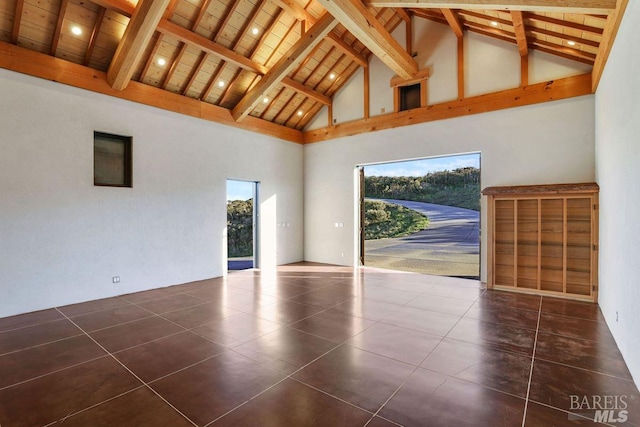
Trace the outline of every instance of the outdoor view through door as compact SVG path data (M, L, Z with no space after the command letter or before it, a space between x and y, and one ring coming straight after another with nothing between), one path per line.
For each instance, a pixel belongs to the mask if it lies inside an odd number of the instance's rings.
M364 266L437 275L480 279L480 153L459 155L360 166L360 220L361 262Z
M232 180L228 179L227 184L227 240L228 270L242 270L257 267L256 239L257 233L256 227L257 221L257 203L253 203L258 199L258 182Z

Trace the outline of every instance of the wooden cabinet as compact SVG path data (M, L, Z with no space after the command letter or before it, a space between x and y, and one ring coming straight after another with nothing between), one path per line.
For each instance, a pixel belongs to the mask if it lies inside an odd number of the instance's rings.
M598 198L599 186L594 183L509 187L488 187L481 192L488 197L488 288L558 296L597 302Z

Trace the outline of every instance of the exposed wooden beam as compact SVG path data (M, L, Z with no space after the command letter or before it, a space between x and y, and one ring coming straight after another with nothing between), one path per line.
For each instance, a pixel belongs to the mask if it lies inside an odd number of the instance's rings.
M451 9L468 9L501 10L540 11L545 12L591 14L607 14L616 7L616 0L368 0L367 4L376 7L432 8Z
M273 0L273 3L279 7L284 10L292 16L299 21L309 21L311 24L315 22L316 19L302 7L297 4L294 0Z
M394 10L402 20L406 23L410 23L411 19L410 15L407 13L405 9L401 8L394 8Z
M121 14L127 17L131 17L135 9L135 6L125 0L91 0L91 2L98 5Z
M413 59L399 44L365 6L358 0L318 0L322 5L378 58L397 74L406 78L412 77L418 70L417 64Z
M99 11L96 19L85 55L83 62L85 66L89 64L91 57L95 48L96 41L102 25L106 11L105 7L99 7Z
M328 41L341 50L362 67L366 67L368 64L368 60L356 50L341 38L332 33L328 35L327 40Z
M573 22L561 20L543 15L533 14L527 14L527 19L531 21L537 21L560 26L567 27L581 31L583 31L598 35L603 34L603 29Z
M523 13L520 11L511 11L512 21L517 43L520 56L526 56L528 53L528 45L525 26L523 17Z
M218 123L276 137L285 140L300 143L304 140L301 131L284 127L253 117L249 117L241 123L236 122L232 117L229 110L144 84L133 81L123 90L116 90L107 83L106 73L68 61L17 46L4 42L0 42L0 67L17 72L111 96Z
M168 72L162 85L162 89L166 89L178 66L187 50L188 44L182 43L180 50L178 54L174 60ZM196 18L193 23L191 27L192 31L196 30L204 16L212 0L205 0L200 9ZM168 12L165 12L165 14L171 12L169 9L171 9L171 5L167 9ZM171 13L167 18L168 20L171 16Z
M405 28L405 47L408 54L413 56L413 34L414 32L413 21L410 16L410 20L406 21ZM399 10L403 10L405 9L401 9Z
M285 86L310 98L325 105L329 105L332 103L331 99L327 96L320 93L288 77L284 77L281 82Z
M168 85L184 55L186 52L188 45L183 43L175 58L174 58L168 71L161 85L162 89L167 89Z
M618 4L616 10L608 17L603 34L599 50L595 60L592 72L592 89L595 94L597 89L603 72L615 39L624 14L626 10L629 0L618 0Z
M218 43L214 42L199 34L189 30L179 25L167 20L162 20L158 27L158 31L171 36L179 40L180 42L196 46L205 52L219 57L235 65L248 70L259 73L264 74L269 70L266 67L259 64L246 57L235 52Z
M137 66L167 7L169 0L139 0L134 12L122 38L117 48L108 70L107 75L107 79L109 83L114 89L121 90L127 86L136 67Z
M61 0L60 6L57 20L50 50L50 55L55 56L57 51L58 46L62 30L62 26L63 24L66 11L69 1L67 0Z
M274 3L291 15L298 21L305 21L309 25L315 24L316 20L313 16L302 7L292 0L273 0ZM350 46L343 40L334 34L330 33L327 37L327 39L350 56L353 60L357 62L362 66L367 66L368 62L362 55Z
M327 13L322 17L306 32L302 38L298 40L263 77L240 101L232 111L232 116L237 120L241 120L246 117L253 108L274 88L279 84L282 80L317 44L321 42L324 38L337 24L337 20L332 16Z
M285 91L287 89L284 87L282 87L275 96L271 99L269 101L266 106L263 110L259 117L261 119L265 118L264 117L271 108L278 101Z
M399 76L395 76L391 78L390 83L390 87L406 86L415 84L428 79L430 75L430 68L425 68L418 71L413 77L409 79L405 79Z
M442 12L449 25L457 37L463 37L463 27L457 15L453 10L449 9L441 9Z
M11 38L11 43L17 44L19 33L20 28L21 24L24 5L24 0L16 0L16 5L14 15L14 19L12 27Z
M526 56L521 56L521 86L527 86L529 83L529 59L528 55L524 55Z
M465 69L464 60L465 56L464 45L464 37L457 37L457 79L458 95L458 99L463 99L465 96Z
M574 60L580 60L580 59L588 61L593 64L596 58L596 55L591 53L582 51L577 49L570 48L560 45L542 40L536 40L538 39L530 41L533 46L540 46L549 48L559 52L565 53L574 57Z
M546 102L591 94L591 73L583 75L561 79L519 88L457 100L401 112L388 114L341 124L325 128L304 132L304 143L312 143L342 137L438 120L471 115Z
M527 29L528 32L534 34L539 34L553 37L569 41L569 40L573 41L578 44L582 45L586 45L598 48L600 45L600 43L596 41L582 38L583 37L576 37L566 34L548 30L542 28L529 26Z
M146 75L153 62L160 47L163 41L164 36L163 34L159 34L149 55L141 73L139 79L140 82L143 82Z
M363 90L364 94L364 118L366 119L370 117L370 71L369 67L364 67L363 72L364 70L364 75L363 82L364 86Z

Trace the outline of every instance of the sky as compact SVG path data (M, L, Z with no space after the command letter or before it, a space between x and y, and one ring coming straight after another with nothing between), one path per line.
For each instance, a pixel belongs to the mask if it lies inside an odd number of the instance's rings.
M366 176L423 176L430 172L449 170L467 166L480 167L480 154L470 154L414 160L365 166L365 172ZM227 182L227 201L238 200L250 200L253 196L253 189L254 183L249 181L229 180Z
M389 163L370 165L365 165L365 176L423 176L430 172L449 170L453 170L461 167L472 166L478 168L480 167L480 153L468 154L406 161Z
M253 197L253 190L254 182L245 181L227 180L227 201L238 200L246 201Z

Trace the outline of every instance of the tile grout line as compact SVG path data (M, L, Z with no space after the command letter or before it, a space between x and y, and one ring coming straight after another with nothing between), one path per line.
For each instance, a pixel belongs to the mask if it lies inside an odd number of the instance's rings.
M441 338L439 343L431 349L418 365L416 365L412 371L404 380L377 410L369 421L365 425L365 427L377 416L380 412L396 395L414 373L418 371L418 370L422 364L441 343L463 318L466 314L477 301L487 292L485 288L478 296L471 306L461 315L459 317L455 324L447 331L447 334ZM407 306L406 304L403 306Z
M119 360L109 351L99 343L85 331L76 324L68 317L58 310L58 311L77 327L88 337L97 345L105 351L108 355L133 376L157 396L169 406L173 409L185 419L195 426L198 426L196 424L158 393L144 381ZM64 417L61 421L65 420L75 413L70 413ZM137 389L141 387L135 388Z
M536 350L540 325L540 321L542 313L542 308L543 298L541 297L540 299L538 317L533 349L531 359L531 363L526 395L522 423L522 427L525 427L528 406L531 387L532 378L533 374L535 357Z

